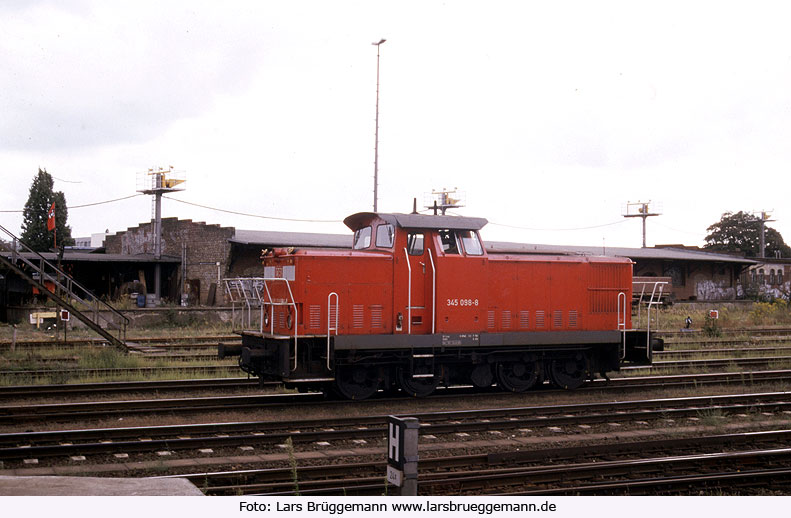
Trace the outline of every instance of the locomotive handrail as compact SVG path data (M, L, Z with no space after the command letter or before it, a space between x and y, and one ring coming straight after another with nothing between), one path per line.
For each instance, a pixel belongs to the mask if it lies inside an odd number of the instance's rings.
M330 360L331 354L331 349L330 345L331 343L330 336L332 331L335 331L336 337L338 332L339 310L339 296L335 291L328 294L327 319L328 326L327 341L327 350L326 361L327 369L331 370ZM335 325L333 328L330 324L331 312L331 302L333 295L336 301L335 314Z
M617 315L618 321L617 326L619 330L621 330L622 335L621 344L620 359L623 360L626 355L626 309L627 305L626 294L625 292L619 292L617 299Z
M436 268L433 259L433 255L430 248L426 251L428 251L430 262L432 269L432 334L436 333L435 332L436 306Z
M412 271L411 266L409 260L409 256L406 247L404 247L404 251L407 265L408 269L408 299L407 308L408 316L407 314L408 326L408 334L411 334L411 311L412 307L411 302L411 283L412 277L411 275Z
M655 281L652 291L651 298L647 306L647 316L646 351L648 361L652 360L652 352L650 338L650 333L651 317L650 312L652 306L660 304L664 286L668 283L665 281ZM656 293L657 287L659 287L659 294ZM639 312L639 306L638 308L638 314Z
M297 370L298 354L298 324L299 320L298 309L290 284L289 280L281 277L251 277L247 278L225 278L226 286L231 297L232 307L234 308L237 301L243 302L248 309L248 316L247 325L252 326L250 313L252 305L251 301L261 305L262 314L259 324L259 330L263 335L263 310L265 306L291 306L294 310L294 366L292 370ZM284 282L288 292L288 299L281 302L274 302L269 289L268 282ZM270 334L274 334L274 314L270 312ZM236 294L241 300L234 297L232 287L236 289ZM244 285L249 283L249 288Z

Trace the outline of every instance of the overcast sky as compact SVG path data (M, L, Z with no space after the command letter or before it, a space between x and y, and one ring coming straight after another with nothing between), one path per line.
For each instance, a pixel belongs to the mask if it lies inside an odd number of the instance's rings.
M137 175L151 167L172 165L187 176L186 189L163 201L163 215L248 229L347 232L342 223L298 223L229 214L175 201L262 216L338 222L351 213L372 210L377 48L370 44L382 38L379 151L379 211L406 212L434 188L455 187L466 194L466 206L456 213L489 218L484 239L573 245L641 246L641 221L621 217L627 202L651 201L663 215L648 219L648 245L674 243L702 246L707 228L725 212L772 210L773 226L791 241L788 171L791 160L791 32L782 2L461 2L417 1L106 2L54 1L0 1L0 224L19 234L22 220L21 212L38 167L46 168L67 199L73 236L125 229L151 219L150 196L81 208L77 206L135 195Z

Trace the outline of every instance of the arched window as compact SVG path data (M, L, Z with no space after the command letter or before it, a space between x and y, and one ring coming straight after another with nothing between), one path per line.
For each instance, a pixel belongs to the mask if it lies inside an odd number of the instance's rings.
M774 285L775 283L775 270L771 268L769 278L769 283L770 285Z

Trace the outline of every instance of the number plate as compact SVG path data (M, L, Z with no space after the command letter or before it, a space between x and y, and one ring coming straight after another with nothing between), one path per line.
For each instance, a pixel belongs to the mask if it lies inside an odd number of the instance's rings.
M387 468L387 479L388 483L394 485L398 487L402 487L403 481L403 472L393 467L388 465Z

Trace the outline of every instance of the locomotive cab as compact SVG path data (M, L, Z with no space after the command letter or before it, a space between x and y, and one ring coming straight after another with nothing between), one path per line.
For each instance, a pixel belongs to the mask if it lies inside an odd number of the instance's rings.
M304 390L332 390L349 399L365 399L380 390L401 391L414 396L426 396L442 385L471 384L481 388L496 384L502 389L521 392L547 380L563 388L575 388L596 375L619 369L622 362L651 363L651 335L631 329L631 260L618 258L505 254L486 251L478 231L488 222L482 218L361 212L343 221L354 232L350 249L273 250L263 256L264 277L225 280L233 301L244 298L247 318L241 334L240 367L264 381L279 381Z

